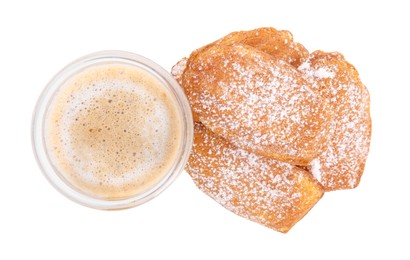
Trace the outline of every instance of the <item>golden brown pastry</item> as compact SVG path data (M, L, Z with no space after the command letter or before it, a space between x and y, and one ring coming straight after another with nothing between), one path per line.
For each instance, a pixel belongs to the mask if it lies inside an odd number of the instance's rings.
M342 189L354 188L359 184L364 168L370 145L371 133L370 102L369 94L367 89L361 81L358 73L354 66L347 62L342 54L336 52L328 53L321 51L316 51L311 54L308 60L299 67L299 70L312 80L317 82L316 86L321 94L326 97L331 106L332 115L327 141L323 151L317 158L313 160L309 168L312 173L324 187L326 191Z
M297 67L307 59L309 55L309 53L305 47L299 43L293 41L293 36L289 31L283 30L277 30L274 28L267 27L263 28L258 28L253 30L233 32L218 40L210 45L221 44L225 45L238 44L248 45L266 53L269 54L276 59L286 62L295 67Z
M301 44L293 42L291 33L271 28L261 28L250 31L234 32L193 52L189 58L184 58L173 67L172 74L183 87L192 107L194 119L195 123L194 147L186 168L198 187L226 208L241 216L285 233L310 210L326 191L353 188L359 185L369 150L371 134L370 101L368 91L359 78L357 70L339 53L328 53L317 51L310 54Z
M192 56L196 53L201 52L215 45L222 45L241 44L251 46L272 56L273 58L281 60L288 63L296 68L309 57L309 53L305 47L299 43L293 41L293 36L289 31L283 30L277 30L271 27L265 27L263 28L258 28L253 30L233 32L193 52ZM182 75L186 66L187 58L184 58L176 64L172 69L172 73L176 80L182 85ZM193 113L194 121L200 121L194 110Z
M201 123L195 123L195 129L193 149L186 168L197 186L204 192L223 206L236 214L281 232L286 232L308 212L323 195L323 190L320 184L307 172L295 166L269 158L253 154L243 149L234 146L205 128Z
M171 72L172 75L177 82L183 87L182 84L182 76L186 67L187 58L183 58L172 67Z
M217 134L225 138L237 146L265 156L299 165L307 165L317 156L321 147L325 140L330 115L326 103L317 91L313 90L310 82L305 80L299 71L289 64L255 48L246 45L236 44L228 45L216 44L201 51L193 53L188 59L182 77L182 84L196 118Z

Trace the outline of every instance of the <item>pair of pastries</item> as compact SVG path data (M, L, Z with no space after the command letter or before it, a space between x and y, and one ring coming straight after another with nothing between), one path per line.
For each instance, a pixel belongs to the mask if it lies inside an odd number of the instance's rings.
M195 122L195 130L193 150L187 165L187 170L198 187L226 208L239 215L279 231L286 232L306 214L327 191L357 187L363 172L370 144L371 126L368 91L361 82L355 68L345 60L341 54L318 51L310 53L300 44L294 42L291 33L270 28L260 28L249 31L234 32L214 42L196 50L187 58L180 61L172 68L172 73L183 88L191 105Z

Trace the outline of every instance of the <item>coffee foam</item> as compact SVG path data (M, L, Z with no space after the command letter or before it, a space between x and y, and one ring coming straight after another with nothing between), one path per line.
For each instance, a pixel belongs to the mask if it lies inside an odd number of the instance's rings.
M57 93L48 110L45 127L45 142L48 148L50 160L63 178L74 187L94 197L109 199L117 199L132 196L141 192L158 182L171 167L176 157L181 139L180 120L176 102L172 96L158 79L141 69L122 64L94 66L86 69L67 81Z

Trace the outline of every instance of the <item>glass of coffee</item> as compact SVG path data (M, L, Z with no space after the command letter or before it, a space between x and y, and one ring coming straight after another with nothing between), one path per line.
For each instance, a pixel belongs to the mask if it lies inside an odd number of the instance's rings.
M39 98L33 117L32 136L34 152L41 169L52 185L69 198L83 205L99 209L122 209L139 205L153 198L163 191L182 172L192 146L193 126L191 111L187 100L181 88L168 72L152 61L138 55L121 51L104 51L85 56L68 65L51 80Z

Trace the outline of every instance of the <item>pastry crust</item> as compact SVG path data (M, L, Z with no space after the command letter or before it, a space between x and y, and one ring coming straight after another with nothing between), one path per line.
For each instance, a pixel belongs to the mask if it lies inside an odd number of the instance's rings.
M312 173L321 183L327 191L354 188L359 184L365 165L369 151L371 135L370 98L368 90L361 81L358 73L354 66L347 62L342 54L336 52L328 53L321 51L315 51L310 56L308 60L303 64L299 68L307 77L316 82L317 91L326 98L331 107L332 115L326 143L320 155L313 160L309 168Z
M288 30L280 30L270 27L265 27L247 31L241 31L233 32L213 42L194 51L190 56L193 56L210 48L216 45L225 45L240 44L250 46L268 54L275 59L281 60L291 65L296 68L306 60L309 56L308 50L301 44L293 41L293 35ZM186 67L187 58L184 58L172 67L172 74L179 83L183 86L182 81L182 76ZM199 121L198 116L193 110L193 115L194 121Z
M300 44L294 42L291 33L271 28L261 28L250 31L234 32L193 52L188 58L184 58L173 67L172 74L184 89L192 108L195 124L194 147L186 168L197 186L209 196L234 213L279 231L286 232L310 210L326 191L354 188L359 184L369 151L371 135L370 100L368 91L359 78L358 72L340 53L316 51L311 54Z
M317 202L323 196L323 190L320 184L307 172L298 167L269 158L257 155L236 147L207 129L201 123L195 123L194 144L186 169L198 187L200 189L223 206L238 215L266 226L285 233L303 217Z
M274 58L285 62L297 68L301 64L309 57L309 51L301 44L293 41L293 36L289 31L283 30L276 30L275 28L267 27L259 28L253 30L233 32L209 45L205 48L215 45L222 45L241 44L253 47L270 55Z
M196 116L203 124L214 132L238 146L259 154L298 165L308 165L318 154L325 139L330 115L325 102L318 92L313 90L310 82L304 79L299 71L289 64L250 46L238 44L226 45L216 44L206 49L191 55L187 61L186 68L182 76L182 84Z

